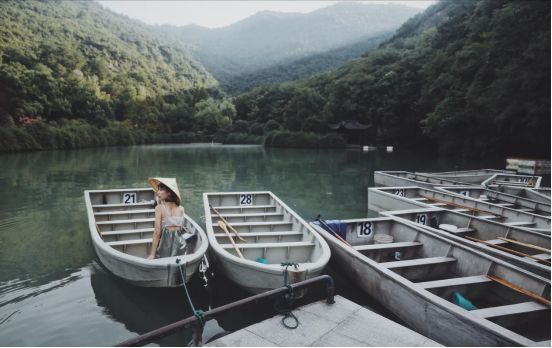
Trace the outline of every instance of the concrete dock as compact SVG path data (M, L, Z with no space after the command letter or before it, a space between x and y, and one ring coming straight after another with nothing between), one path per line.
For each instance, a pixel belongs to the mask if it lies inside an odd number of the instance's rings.
M240 330L211 342L207 346L221 347L230 346L244 347L259 346L440 346L439 344L407 328L340 296L335 296L335 304L329 305L322 301L314 303L292 310L299 320L299 325L297 329L287 329L281 323L282 316L279 315Z

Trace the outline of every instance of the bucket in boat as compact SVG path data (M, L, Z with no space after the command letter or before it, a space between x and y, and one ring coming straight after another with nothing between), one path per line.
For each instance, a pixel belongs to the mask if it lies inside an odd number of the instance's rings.
M376 244L384 244L393 243L394 238L390 235L384 234L375 234L373 240L375 245Z

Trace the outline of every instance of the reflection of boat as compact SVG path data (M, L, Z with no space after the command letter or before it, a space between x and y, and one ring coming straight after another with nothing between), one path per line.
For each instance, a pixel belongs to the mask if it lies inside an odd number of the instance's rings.
M306 222L269 191L258 192L207 193L203 194L207 233L211 248L221 270L227 277L250 292L257 293L283 286L286 276L289 283L319 276L330 258L330 252L327 244ZM293 263L297 265L284 265L282 263ZM236 237L230 236L233 231ZM241 242L238 235L244 240Z
M132 337L133 333L142 334L187 317L193 315L189 306L184 298L183 290L175 288L156 289L136 287L112 275L94 263L91 267L91 284L98 306L102 308L105 314L114 320L123 324L129 333L125 335L120 335L119 341ZM195 277L188 285L192 297L197 308L208 308L208 296L204 292L199 279ZM176 334L163 339L157 343L167 346L174 346L185 345L192 340L192 330L184 330ZM111 342L115 344L120 342Z
M551 240L550 236L518 227L509 226L484 219L439 208L427 208L398 211L382 212L383 215L396 217L420 225L432 232L482 251L493 256L497 257L542 276L550 277L550 252Z
M125 189L85 191L85 198L88 216L90 233L96 253L104 266L114 274L136 285L148 287L171 287L181 285L182 281L179 268L175 260L179 259L183 267L186 283L196 271L208 247L208 242L204 231L189 217L185 214L185 227L191 232L197 235L194 241L186 244L188 248L182 249L182 255L152 260L147 260L148 251L151 247L155 211L152 206L154 194L153 189Z
M379 188L368 188L368 208L375 211L385 211L435 207L447 208L467 214L472 214L478 217L498 222L507 225L527 228L542 233L550 235L551 223L551 218L523 211L514 209L484 201L478 200L462 195L452 194L442 191L416 187L377 187Z
M432 233L419 226L390 218L343 220L339 230L350 245L344 243L318 225L311 223L329 243L333 258L341 271L360 286L363 290L420 333L446 346L484 346L549 345L550 335L550 306L543 303L550 300L550 281L468 247ZM523 294L519 291L530 291L533 295Z

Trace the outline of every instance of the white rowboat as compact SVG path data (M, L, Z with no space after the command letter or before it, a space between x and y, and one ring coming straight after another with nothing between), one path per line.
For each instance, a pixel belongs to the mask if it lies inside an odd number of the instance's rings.
M182 250L183 255L152 260L147 259L151 246L155 220L154 199L154 191L150 188L130 188L126 189L100 190L91 190L85 191L85 199L87 210L90 233L94 248L100 261L110 272L123 279L138 286L149 287L174 287L182 285L182 280L179 267L175 260L180 260L186 283L197 270L208 247L208 241L204 231L189 216L185 215L185 227L197 235L196 241L189 244L187 248Z

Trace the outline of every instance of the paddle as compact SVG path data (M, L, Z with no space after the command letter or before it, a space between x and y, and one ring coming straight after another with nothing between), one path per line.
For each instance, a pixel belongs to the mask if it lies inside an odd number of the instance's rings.
M219 219L218 224L218 226L226 233L228 237L236 251L239 256L243 259L244 257L235 243L225 224L221 221Z
M323 225L324 229L331 233L332 235L344 243L349 246L351 246L352 245L345 240L330 227L325 221L320 219L320 215L321 217L320 213L316 218L315 221L317 221Z
M228 222L210 203L209 205L210 209L214 211L221 220L230 228L241 241L246 242L239 234Z
M487 275L487 277L494 281L499 283L513 290L523 294L537 301L546 305L550 306L551 304L550 300L549 300L530 291L520 287L505 280L496 276L491 275Z
M466 236L462 236L466 239L481 243L500 250L520 256L525 257L550 265L550 261L544 260L525 253L521 252L508 248L498 245L493 244L486 241L482 240L472 237Z

